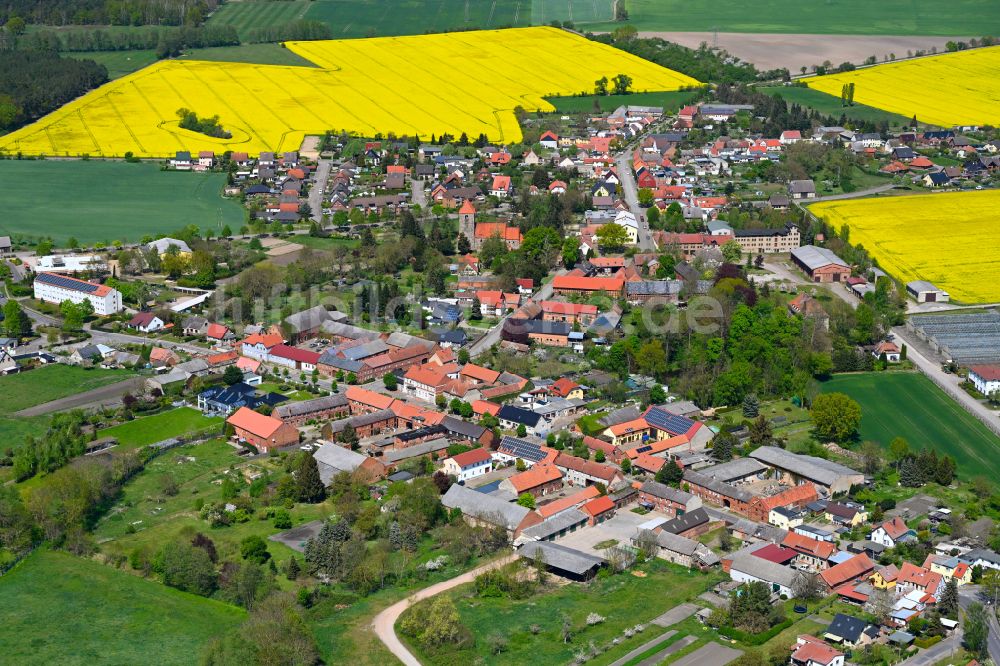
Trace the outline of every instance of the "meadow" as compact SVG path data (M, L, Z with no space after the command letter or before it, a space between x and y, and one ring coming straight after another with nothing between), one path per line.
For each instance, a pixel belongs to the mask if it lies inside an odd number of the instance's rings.
M98 433L98 437L115 437L122 448L134 448L150 444L170 438L191 435L207 431L214 430L221 434L223 418L219 417L205 417L198 410L188 407L183 407L150 416L138 418L103 430Z
M179 150L243 150L253 153L298 149L305 134L339 128L365 135L393 133L398 135L485 134L492 140L510 143L521 140L521 131L513 111L518 106L530 111L553 111L544 98L590 91L596 78L624 73L632 77L634 91L673 90L699 84L696 80L615 49L557 29L542 27L404 37L287 43L289 50L320 66L315 68L173 60L163 61L94 90L35 123L0 139L0 151L49 155L121 155L128 151L142 157L166 157ZM216 139L179 128L176 110L183 106L203 117L217 115L232 138Z
M252 31L256 28L281 24L303 19L311 3L307 0L247 0L249 1L231 2L224 3L212 14L208 21L208 25L219 25L234 26L241 40L246 40Z
M1000 124L1000 88L995 84L1000 77L1000 46L996 46L888 63L847 72L803 79L810 88L839 97L844 84L855 83L854 98L856 102L912 118L916 116L918 121L942 126Z
M838 118L843 115L852 120L863 122L868 121L876 123L884 121L888 122L890 126L897 127L909 126L912 116L906 117L877 108L856 103L852 106L842 106L840 95L834 96L811 88L799 86L783 86L779 87L763 87L758 90L774 97L782 97L789 105L794 104L807 108L814 109L823 114Z
M973 191L826 202L810 205L810 211L836 229L849 225L851 243L863 245L883 269L904 282L920 279L927 280L948 291L953 300L968 303L1000 302L1000 282L992 278L996 269L996 248L1000 246L1000 225L995 223L997 209L1000 204L1000 190Z
M148 663L152 654L157 664L191 664L210 640L236 627L246 617L243 610L223 603L188 594L94 562L58 552L38 551L0 579L0 652L7 663L40 664Z
M3 397L1 413L9 415L21 410L72 395L88 391L121 381L135 375L125 370L111 370L89 369L62 364L55 364L20 373L0 377L0 393Z
M770 0L764 3L714 3L703 0L694 3L681 0L624 0L630 23L641 31L660 31L837 34L900 35L952 35L966 37L1000 33L1000 14L991 0L958 0L948 6L948 11L941 11L941 5L931 0L883 0L879 2L867 2L863 0L842 0L818 3L802 3L791 0ZM588 30L612 30L618 23L588 26Z
M6 197L4 216L0 216L0 235L36 237L50 236L60 245L73 236L83 243L110 242L116 239L137 241L146 234L168 233L190 223L216 231L228 224L234 231L243 224L244 216L239 201L221 198L226 174L218 173L162 172L158 165L97 161L3 161L5 187L19 195Z
M913 450L932 448L940 454L950 454L957 462L958 475L967 480L981 475L994 480L1000 477L1000 439L922 374L909 372L840 374L821 384L823 393L843 392L862 405L861 439L875 441L887 448L892 439L903 436Z

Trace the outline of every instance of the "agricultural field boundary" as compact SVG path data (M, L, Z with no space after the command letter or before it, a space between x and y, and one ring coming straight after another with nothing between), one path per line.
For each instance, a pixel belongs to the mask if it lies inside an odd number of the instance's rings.
M701 85L695 79L567 31L547 27L397 37L286 43L288 50L321 67L302 67L176 60L164 61L96 89L36 122L0 139L0 151L32 155L121 157L127 152L143 158L165 158L181 150L244 150L250 152L297 150L305 135L333 130L429 137L433 134L485 136L489 139L514 144L522 139L514 109L554 111L545 97L572 95L591 90L595 79L622 73L632 76L634 92L667 91ZM170 131L178 108L184 106L202 117L220 116L221 125L235 136L226 140ZM491 81L484 83L482 71L491 71Z

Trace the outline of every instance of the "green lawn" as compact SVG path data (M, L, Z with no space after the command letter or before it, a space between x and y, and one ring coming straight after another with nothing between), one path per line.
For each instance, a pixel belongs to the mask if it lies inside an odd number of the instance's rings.
M599 100L601 110L606 111L612 110L621 105L652 106L663 106L667 112L676 111L694 97L698 93L687 91L673 91L669 92L657 92L637 93L626 95L563 97L545 98L556 107L556 112L561 113L588 112L594 111L594 101Z
M4 663L19 664L190 664L196 662L204 646L212 639L234 628L246 617L242 610L219 602L184 593L94 562L55 552L42 551L34 554L0 580L0 654Z
M224 420L220 417L205 417L198 410L188 407L183 407L151 416L139 418L99 431L98 437L108 436L117 438L122 448L132 448L143 446L174 437L192 434L209 429L219 429L221 435L221 425Z
M136 71L156 62L156 55L154 50L135 50L131 51L92 51L63 53L64 56L76 59L90 59L104 65L107 69L111 79L116 79Z
M775 97L781 97L789 104L796 104L816 110L823 114L839 118L842 114L853 120L877 122L886 121L892 126L908 126L911 119L903 116L865 105L858 104L848 107L842 106L840 99L826 93L809 88L797 86L784 86L780 87L760 87L760 91Z
M967 37L1000 33L1000 14L991 0L959 0L945 11L932 0L884 0L880 2L867 2L863 0L845 0L816 3L802 3L791 0L774 0L764 3L715 3L704 0L689 3L682 0L624 0L630 23L641 31L706 31L760 33L801 33L887 35L951 35ZM609 23L601 26L591 25L589 29L612 29L620 24Z
M24 372L0 377L0 394L4 399L0 403L0 416L6 416L21 410L75 394L91 390L126 379L135 374L124 370L110 370L88 369L62 364L55 364Z
M313 63L307 60L278 44L264 43L262 44L244 44L237 46L213 47L186 50L181 59L278 65L314 67ZM246 4L265 4L252 2L240 2L223 5L224 8L240 6ZM276 4L295 4L295 2L285 2L281 1Z
M316 250L329 250L341 245L349 249L354 249L360 245L360 240L351 238L331 237L317 237L304 235L300 235L290 239L290 241Z
M3 162L5 188L19 194L6 200L5 214L0 219L0 235L29 236L33 237L52 236L58 245L73 236L84 243L121 239L136 241L146 234L169 233L187 224L218 231L221 222L236 230L243 224L244 214L238 201L222 199L221 193L225 182L225 173L162 172L158 164L76 160L15 161Z
M647 574L641 578L631 572L595 580L588 584L571 583L524 600L476 598L471 585L461 586L452 593L463 623L477 639L474 646L461 650L446 650L432 654L422 653L424 662L434 664L475 663L490 664L529 663L540 665L570 663L578 650L592 641L597 646L607 647L625 628L649 621L682 602L692 599L719 580L719 574L693 572L657 559L635 569ZM645 631L615 647L615 651L623 654L662 633L658 627L650 626ZM502 633L509 641L508 650L498 656L490 654L487 638L496 633ZM561 638L562 614L570 616L574 629L574 640L567 645ZM585 621L588 613L597 612L606 618L604 622L588 627ZM538 633L531 632L531 625L538 625Z
M940 454L950 454L958 462L958 475L966 479L982 476L995 480L1000 478L1000 439L966 411L922 374L905 372L841 374L822 384L822 392L843 392L859 402L862 407L861 439L877 441L885 447L896 436L904 437L913 449L933 448Z

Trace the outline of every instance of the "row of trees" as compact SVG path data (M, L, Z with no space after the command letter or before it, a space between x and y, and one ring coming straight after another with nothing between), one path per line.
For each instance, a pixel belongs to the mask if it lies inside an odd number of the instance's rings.
M0 25L16 19L33 24L64 25L103 25L126 26L155 25L198 25L221 4L221 0L7 0L0 12Z

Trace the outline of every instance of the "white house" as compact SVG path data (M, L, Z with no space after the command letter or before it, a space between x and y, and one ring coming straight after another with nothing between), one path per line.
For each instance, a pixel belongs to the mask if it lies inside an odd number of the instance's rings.
M629 244L636 244L638 241L638 222L636 216L629 211L622 210L615 217L614 223L625 228L629 239Z
M888 341L882 341L873 349L872 353L875 358L881 358L881 354L885 354L888 363L899 363L901 359L901 350L895 343Z
M916 534L914 530L908 527L902 519L898 516L889 521L884 522L871 532L870 537L871 541L892 549L898 544L907 541L916 540Z
M460 484L469 480L488 473L492 470L492 458L490 450L486 448L477 448L446 459L443 464L443 471L450 476L455 476Z
M799 636L792 652L790 663L794 666L844 666L844 653L837 650L821 639L813 636L804 634Z
M977 365L969 368L968 379L981 394L989 396L1000 391L1000 365Z
M34 297L39 300L50 303L59 304L67 300L77 304L87 301L91 302L95 314L102 316L108 316L119 312L123 309L121 293L110 287L66 276L43 272L37 275L34 282Z

